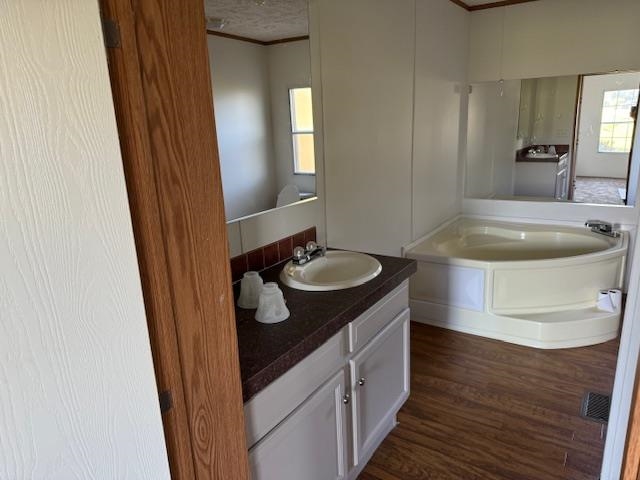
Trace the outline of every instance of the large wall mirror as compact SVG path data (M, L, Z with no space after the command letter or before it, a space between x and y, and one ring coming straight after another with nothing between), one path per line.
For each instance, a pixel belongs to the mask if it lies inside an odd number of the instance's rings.
M312 106L308 6L308 0L207 0L205 5L212 84L226 217L228 222L269 210L315 197L316 191L313 110Z
M466 198L484 198L574 202L607 205L635 205L640 163L640 145L635 145L638 134L636 127L640 81L640 72L619 72L606 74L591 74L478 83L470 86L468 124L465 194Z

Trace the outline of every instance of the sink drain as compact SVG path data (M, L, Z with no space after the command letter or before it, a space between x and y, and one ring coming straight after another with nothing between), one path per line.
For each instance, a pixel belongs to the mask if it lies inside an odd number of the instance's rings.
M583 399L581 411L581 416L588 419L603 423L608 423L611 400L611 396L592 392L587 392Z

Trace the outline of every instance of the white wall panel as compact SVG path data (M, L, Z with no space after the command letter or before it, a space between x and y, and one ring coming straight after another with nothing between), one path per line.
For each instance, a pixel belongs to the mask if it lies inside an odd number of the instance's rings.
M0 1L0 217L0 478L4 480L33 479L169 479L169 473L120 153L97 1L59 0L54 2Z
M466 130L467 78L469 13L448 0L416 1L415 108L413 129L412 220L412 242L460 212L461 186L459 180L464 160L461 148L461 141L466 136L460 132Z
M489 80L527 78L640 69L640 57L637 53L637 46L640 41L640 30L637 26L637 20L640 16L640 3L636 0L541 0L471 13L471 47L469 81L474 82ZM615 48L610 47L614 38Z
M411 233L411 177L414 41L414 0L323 0L319 4L325 146L326 209L328 242L330 246L389 254L399 254L401 246L409 242Z

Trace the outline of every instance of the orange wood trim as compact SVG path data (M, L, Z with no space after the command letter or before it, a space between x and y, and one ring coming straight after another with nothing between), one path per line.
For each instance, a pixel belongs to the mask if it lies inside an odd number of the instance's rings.
M209 35L217 36L225 38L248 42L261 45L265 45L266 43L260 40L250 38L221 32L219 32L207 29L206 32Z
M264 42L265 45L271 45L285 43L300 41L309 39L308 35L304 36L291 37L287 38L279 39Z
M226 228L216 135L206 34L202 27L205 23L204 3L200 0L136 0L133 4L143 91L145 100L166 257L171 289L195 471L197 480L223 479L248 480L248 458L246 446L237 340Z
M640 479L640 384L639 379L640 370L639 368L636 378L634 397L629 422L623 465L621 480L636 480Z
M470 7L467 4L460 0L449 0L453 3L459 6L468 11L470 11Z
M285 38L267 41L264 41L242 36L226 33L216 31L207 29L206 32L209 35L217 36L236 40L248 42L261 45L266 46L283 43L293 42L298 41L310 39L308 35Z
M573 200L575 192L575 185L577 162L577 156L579 145L579 141L578 137L580 126L580 119L582 107L582 98L584 82L584 75L578 75L578 82L576 94L575 109L575 116L573 128L573 135L571 148L572 152L570 167L569 189L568 194L568 200Z
M163 425L172 478L176 480L195 480L191 440L182 377L166 257L163 242L164 235L161 226L158 198L154 180L154 170L146 111L143 94L133 13L129 0L101 0L100 5L103 17L116 20L120 26L121 48L107 49L113 99L120 136L120 142L142 286L158 391L171 391L172 408L163 415Z
M226 232L206 41L202 28L204 21L204 6L200 0L171 1L166 0L101 0L103 15L119 22L122 48L109 50L110 71L146 307L158 387L171 390L174 406L163 417L172 478L180 480L249 479L237 344Z
M475 11L500 7L509 6L536 1L539 0L503 0L505 1L500 1L486 4L482 5L469 6L468 9L470 11Z

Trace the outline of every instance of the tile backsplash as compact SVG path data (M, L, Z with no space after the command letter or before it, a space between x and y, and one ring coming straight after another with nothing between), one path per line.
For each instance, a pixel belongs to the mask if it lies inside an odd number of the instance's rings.
M245 272L250 271L260 271L270 267L282 261L292 258L293 248L297 246L304 246L309 241L317 241L316 227L315 226L267 245L234 257L230 261L231 265L232 281L235 282L241 279Z

